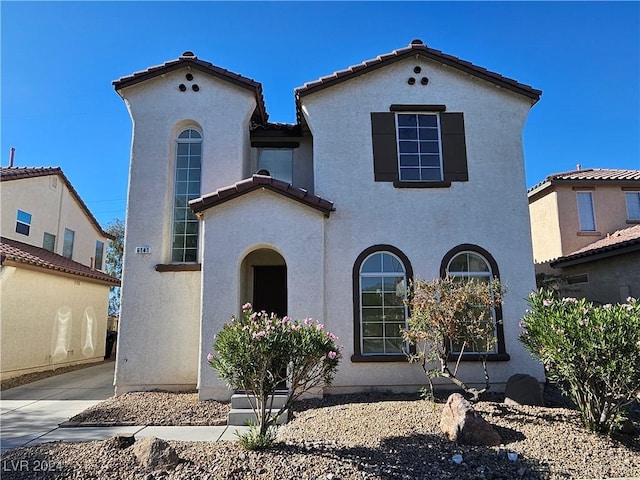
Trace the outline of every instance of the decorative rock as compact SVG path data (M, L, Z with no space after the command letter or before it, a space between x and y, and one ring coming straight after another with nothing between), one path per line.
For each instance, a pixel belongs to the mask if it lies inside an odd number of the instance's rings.
M445 434L449 440L460 444L492 446L502 444L501 437L495 429L475 411L469 402L460 393L455 393L450 395L442 411L440 422L440 428Z
M118 434L111 438L108 443L110 447L117 449L123 449L127 448L135 443L135 439L134 435L128 434Z
M163 468L168 469L173 469L180 461L175 451L168 443L161 439L154 437L147 437L135 443L133 448L133 452L138 460L139 464L152 470Z
M515 374L508 379L505 390L505 398L504 403L510 405L519 405L544 406L542 391L539 382L532 376L525 374Z

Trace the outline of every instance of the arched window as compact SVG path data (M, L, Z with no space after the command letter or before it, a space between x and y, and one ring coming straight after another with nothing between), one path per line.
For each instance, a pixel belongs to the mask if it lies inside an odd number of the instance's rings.
M488 282L495 278L499 280L499 273L497 264L492 256L485 250L475 245L465 244L454 248L447 253L441 262L441 276L449 276L463 280L473 280L481 282ZM508 356L505 352L505 346L502 322L502 312L500 307L490 309L487 316L488 321L492 322L495 341L492 348L487 351L486 342L481 342L477 345L465 346L465 354L464 358L471 359L476 357L480 354L488 354L495 357L500 356L508 360ZM453 353L460 352L461 345L453 344Z
M200 196L202 138L200 133L192 128L183 131L178 135L176 149L176 168L174 190L173 228L172 255L171 253L172 262L197 262L199 228L199 222L189 207L188 201Z
M413 274L407 257L396 248L388 245L378 245L369 248L360 254L354 265L353 275L354 287L354 355L351 359L355 361L394 360L406 361L403 353L404 343L402 339L401 328L407 327L408 310L405 304L407 285Z

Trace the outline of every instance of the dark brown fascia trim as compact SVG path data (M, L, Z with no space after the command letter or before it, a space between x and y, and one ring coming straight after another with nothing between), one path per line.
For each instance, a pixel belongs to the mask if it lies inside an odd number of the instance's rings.
M154 269L158 272L171 272L194 271L201 271L201 264L197 263L193 264L157 264Z
M604 259L610 257L631 253L636 251L640 251L640 239L635 239L619 244L618 246L614 245L579 254L558 259L549 263L552 268L562 268Z
M573 185L572 190L577 191L595 191L596 187L592 185L588 185L590 186L574 186Z
M388 108L392 112L410 112L419 111L432 112L436 111L438 112L442 112L446 111L446 105L435 104L431 105L427 104L393 104Z
M270 142L264 141L251 141L251 147L256 148L299 148L300 144L299 142L292 142L282 141L278 139L274 139Z
M424 182L397 181L394 181L393 184L395 188L451 188L451 181Z
M38 265L20 261L9 259L4 256L2 263L2 266L12 266L18 268L50 274L56 276L79 280L112 287L121 285L120 281L110 281L79 273L70 272L42 265Z
M404 52L395 54L384 55L380 59L372 60L370 65L356 65L352 72L344 74L332 80L325 81L316 85L300 90L296 90L296 98L306 96L328 87L370 72L402 60L409 57L422 56L431 59L438 63L450 66L461 71L530 98L536 102L540 99L541 91L531 88L520 87L509 82L483 72L479 66L475 68L443 55L439 55L429 51L428 47L422 48L408 48Z
M632 187L622 187L620 188L624 191L635 191L640 192L640 184L636 185L638 186Z

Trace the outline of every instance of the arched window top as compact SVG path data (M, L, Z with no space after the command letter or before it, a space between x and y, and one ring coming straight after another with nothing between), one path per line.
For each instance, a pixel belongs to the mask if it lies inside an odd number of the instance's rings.
M183 131L179 134L178 139L180 139L180 141L186 141L190 140L195 141L200 141L202 137L200 133L196 130L192 129L188 129Z
M469 277L474 276L491 276L492 274L491 268L487 260L483 256L476 252L470 251L464 251L455 255L449 262L447 266L448 275Z
M361 271L362 274L372 273L379 274L406 274L405 268L401 260L396 256L388 252L379 252L370 255L362 264Z

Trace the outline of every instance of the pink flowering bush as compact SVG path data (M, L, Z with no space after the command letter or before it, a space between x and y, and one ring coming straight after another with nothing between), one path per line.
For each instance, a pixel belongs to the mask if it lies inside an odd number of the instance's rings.
M640 302L630 296L624 304L598 306L584 299L566 298L554 298L552 291L540 291L529 295L530 309L521 323L523 330L519 339L533 356L541 361L545 367L549 380L556 382L569 395L580 411L583 423L590 430L604 433L610 431L622 417L627 406L631 404L640 390Z
M341 357L340 350L336 344L337 336L325 330L324 325L308 318L301 321L262 312L253 312L251 304L244 304L241 318L234 317L216 336L214 347L215 353L207 354L207 361L227 383L232 389L244 391L250 399L254 398L258 401L251 404L258 420L259 436L265 438L270 427L275 425L276 420L303 393L322 384L330 385ZM271 415L271 406L276 389L287 388L287 398L284 406L275 414Z

